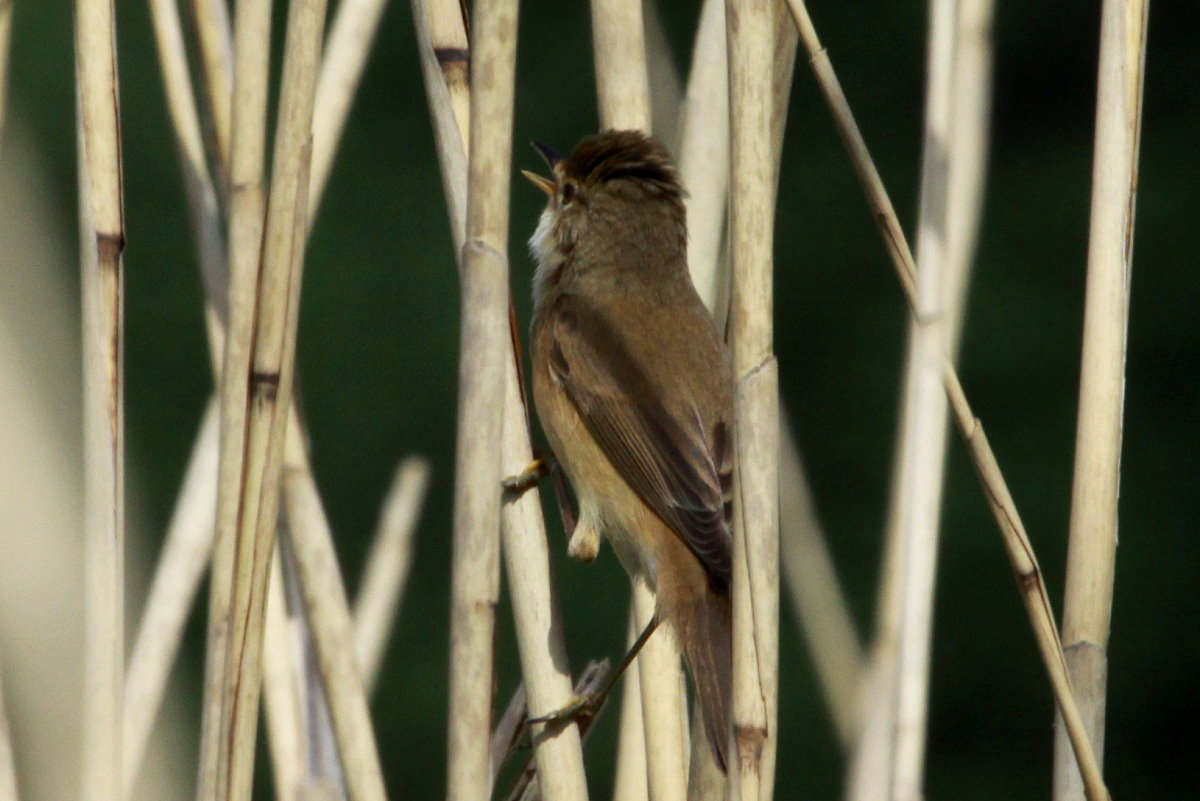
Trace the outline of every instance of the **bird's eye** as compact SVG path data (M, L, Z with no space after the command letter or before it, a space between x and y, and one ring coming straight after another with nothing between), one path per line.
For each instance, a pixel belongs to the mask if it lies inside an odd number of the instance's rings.
M560 191L560 202L563 207L569 206L574 200L576 196L576 185L571 181L565 181Z

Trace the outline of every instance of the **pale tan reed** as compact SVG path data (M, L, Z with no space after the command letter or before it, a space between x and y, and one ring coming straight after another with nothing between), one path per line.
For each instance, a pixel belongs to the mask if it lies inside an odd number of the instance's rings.
M281 554L277 550L271 564L264 632L263 668L263 698L268 734L268 746L277 801L295 801L311 772L308 758L309 750L304 746L308 739L308 706L299 682L300 665L303 655L300 633L296 630L304 624L291 615L284 585Z
M132 792L172 666L183 635L183 626L208 563L215 520L219 423L216 401L210 400L202 421L168 527L125 676L124 711L124 782L127 795Z
M191 20L195 29L199 52L200 71L203 78L208 117L212 125L213 151L215 160L225 171L223 176L227 190L233 180L229 169L233 149L235 105L238 79L234 66L237 49L232 40L227 0L193 0L186 4L191 12ZM242 26L241 8L244 2L237 0L238 27ZM254 56L256 61L269 55L268 51ZM265 68L262 79L266 80Z
M479 0L472 22L477 63L488 67L470 72L470 135L466 235L462 258L458 431L455 467L454 529L452 562L447 801L473 801L490 795L489 744L492 702L494 613L499 587L500 450L495 446L502 434L502 408L494 399L504 397L504 372L509 350L507 231L516 44L516 0Z
M528 492L501 508L501 534L509 569L518 639L530 708L539 714L562 708L572 699L571 683L566 661L561 622L551 591L543 518L537 493ZM466 143L470 138L470 93L465 79L468 57L465 25L458 4L444 0L422 4L414 0L413 15L456 253L462 256L466 225ZM540 726L534 747L542 792L549 801L587 798L578 727L564 726L551 735ZM518 473L531 457L526 415L517 383L514 355L505 357L505 398L501 465ZM519 571L510 566L520 561Z
M125 532L124 487L123 315L123 250L125 242L114 7L111 0L77 0L75 7L75 42L83 337L84 535L86 544L85 599L84 753L81 797L98 801L122 800L122 699L124 651L124 554Z
M730 80L731 203L730 218L732 284L729 328L735 383L738 471L735 483L733 570L733 728L728 751L729 797L735 801L764 801L772 796L774 729L778 668L778 374L773 351L772 252L775 175L772 152L774 21L771 4L765 0L731 0L727 6Z
M1096 759L1085 734L1068 677L1053 613L1032 547L980 421L973 414L951 362L943 360L942 378L958 430L966 443L986 497L998 525L1061 714L1069 731L1076 758L1091 784L1101 781ZM915 264L901 227L827 55L816 34L803 0L788 1L820 86L870 204L910 308L915 308Z
M254 328L250 348L251 379L244 400L248 409L243 432L245 446L236 516L228 651L219 689L223 698L217 739L215 797L227 801L241 801L250 795L261 676L262 629L269 567L279 504L279 479L293 378L296 324L307 227L307 193L309 178L313 100L325 11L325 0L301 0L289 8L280 96L279 121L275 139L272 180L263 235L262 256L251 298L254 305ZM227 361L224 377L228 379L232 372Z
M622 685L616 761L613 783L613 801L647 801L649 794L647 779L645 736L641 698L640 659L635 659L629 664ZM638 627L631 605L628 618L626 641L626 649L631 648L641 631Z
M407 457L399 465L384 501L379 526L367 557L360 585L353 607L354 652L362 680L363 690L369 696L377 681L389 635L393 628L412 562L413 541L429 480L429 462L422 457Z
M1145 0L1108 0L1102 7L1090 230L1076 444L1063 617L1065 655L1080 712L1098 763L1103 764L1109 638L1118 525L1118 503L1125 381L1125 366L1140 137L1148 4ZM1074 764L1070 740L1061 719L1056 724L1054 801L1096 798L1102 788L1086 782Z
M308 224L310 228L319 208L355 93L359 84L386 5L385 0L342 0L338 6L329 30L317 83L313 127L313 160L309 196Z

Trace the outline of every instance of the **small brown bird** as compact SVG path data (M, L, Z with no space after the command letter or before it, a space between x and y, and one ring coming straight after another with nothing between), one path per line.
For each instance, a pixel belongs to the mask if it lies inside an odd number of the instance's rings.
M667 622L679 641L697 691L711 747L723 770L731 702L731 502L733 455L733 390L731 369L722 339L690 279L686 256L687 235L683 192L669 154L659 140L637 131L608 131L582 140L568 159L535 142L553 172L553 180L525 173L550 198L530 245L538 264L533 283L532 367L534 400L545 434L579 501L579 517L568 546L573 558L594 559L601 534L608 539L626 570L657 593L657 619Z

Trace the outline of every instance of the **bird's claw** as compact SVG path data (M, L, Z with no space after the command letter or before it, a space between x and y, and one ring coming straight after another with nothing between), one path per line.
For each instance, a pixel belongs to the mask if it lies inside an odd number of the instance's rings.
M538 456L525 467L521 472L503 479L501 483L504 490L515 493L522 493L534 487L551 469L547 458L543 456Z
M605 693L587 693L576 697L568 704L562 708L541 716L527 718L527 723L543 723L550 724L578 722L593 718L598 714L605 701Z

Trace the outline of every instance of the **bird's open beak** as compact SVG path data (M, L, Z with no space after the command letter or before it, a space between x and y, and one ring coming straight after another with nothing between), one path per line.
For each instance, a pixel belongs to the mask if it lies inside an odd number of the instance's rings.
M522 169L521 172L525 177L539 189L552 198L556 192L556 183L552 180L527 170Z

